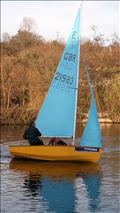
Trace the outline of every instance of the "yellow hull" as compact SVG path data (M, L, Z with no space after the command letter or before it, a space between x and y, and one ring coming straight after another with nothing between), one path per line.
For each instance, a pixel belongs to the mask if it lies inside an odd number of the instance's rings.
M13 156L27 158L39 160L50 161L79 161L94 162L98 161L102 153L102 149L98 149L96 152L94 148L87 149L86 147L86 150L83 151L82 152L80 147L70 146L13 146L9 147L9 149L10 152Z

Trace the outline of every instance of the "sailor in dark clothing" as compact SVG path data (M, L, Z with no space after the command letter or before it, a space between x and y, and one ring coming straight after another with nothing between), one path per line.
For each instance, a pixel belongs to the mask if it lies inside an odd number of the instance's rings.
M31 146L32 145L44 145L43 141L40 140L38 136L41 136L41 132L36 128L33 121L30 123L30 124L29 128L25 130L25 131L23 135L24 140L25 139L29 139L28 140Z

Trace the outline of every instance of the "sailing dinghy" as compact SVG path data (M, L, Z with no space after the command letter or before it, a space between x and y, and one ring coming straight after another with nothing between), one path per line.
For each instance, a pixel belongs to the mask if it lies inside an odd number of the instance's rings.
M62 138L73 138L73 142L75 140L76 120L77 100L78 87L79 67L80 40L80 10L79 10L76 17L73 27L69 36L65 47L57 68L50 86L46 97L36 119L35 124L36 128L41 132L43 136L49 138L53 137ZM85 127L83 134L80 140L80 145L78 146L73 145L69 146L32 146L13 146L9 147L10 153L15 156L27 158L40 160L57 161L85 161L94 162L98 161L101 155L102 151L101 137L99 124L94 96L88 72L87 73L88 81L90 89L91 97L91 101L90 108L88 116L88 120Z

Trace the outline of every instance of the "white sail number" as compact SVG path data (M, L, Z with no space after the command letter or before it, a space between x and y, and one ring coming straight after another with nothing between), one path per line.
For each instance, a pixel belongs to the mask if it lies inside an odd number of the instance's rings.
M55 76L55 80L56 80L67 83L68 84L72 85L74 78L70 76L68 76L65 74L64 74L57 72Z

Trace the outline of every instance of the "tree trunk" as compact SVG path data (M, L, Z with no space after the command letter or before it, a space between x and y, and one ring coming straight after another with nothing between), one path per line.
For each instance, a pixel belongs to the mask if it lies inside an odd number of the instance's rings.
M7 102L7 108L8 110L10 106L10 102L11 90L11 85L8 89L8 93Z
M6 100L5 87L5 83L3 71L1 69L1 82L2 86L1 84L2 90L2 94L1 94L3 98L3 108L7 107L6 106Z

